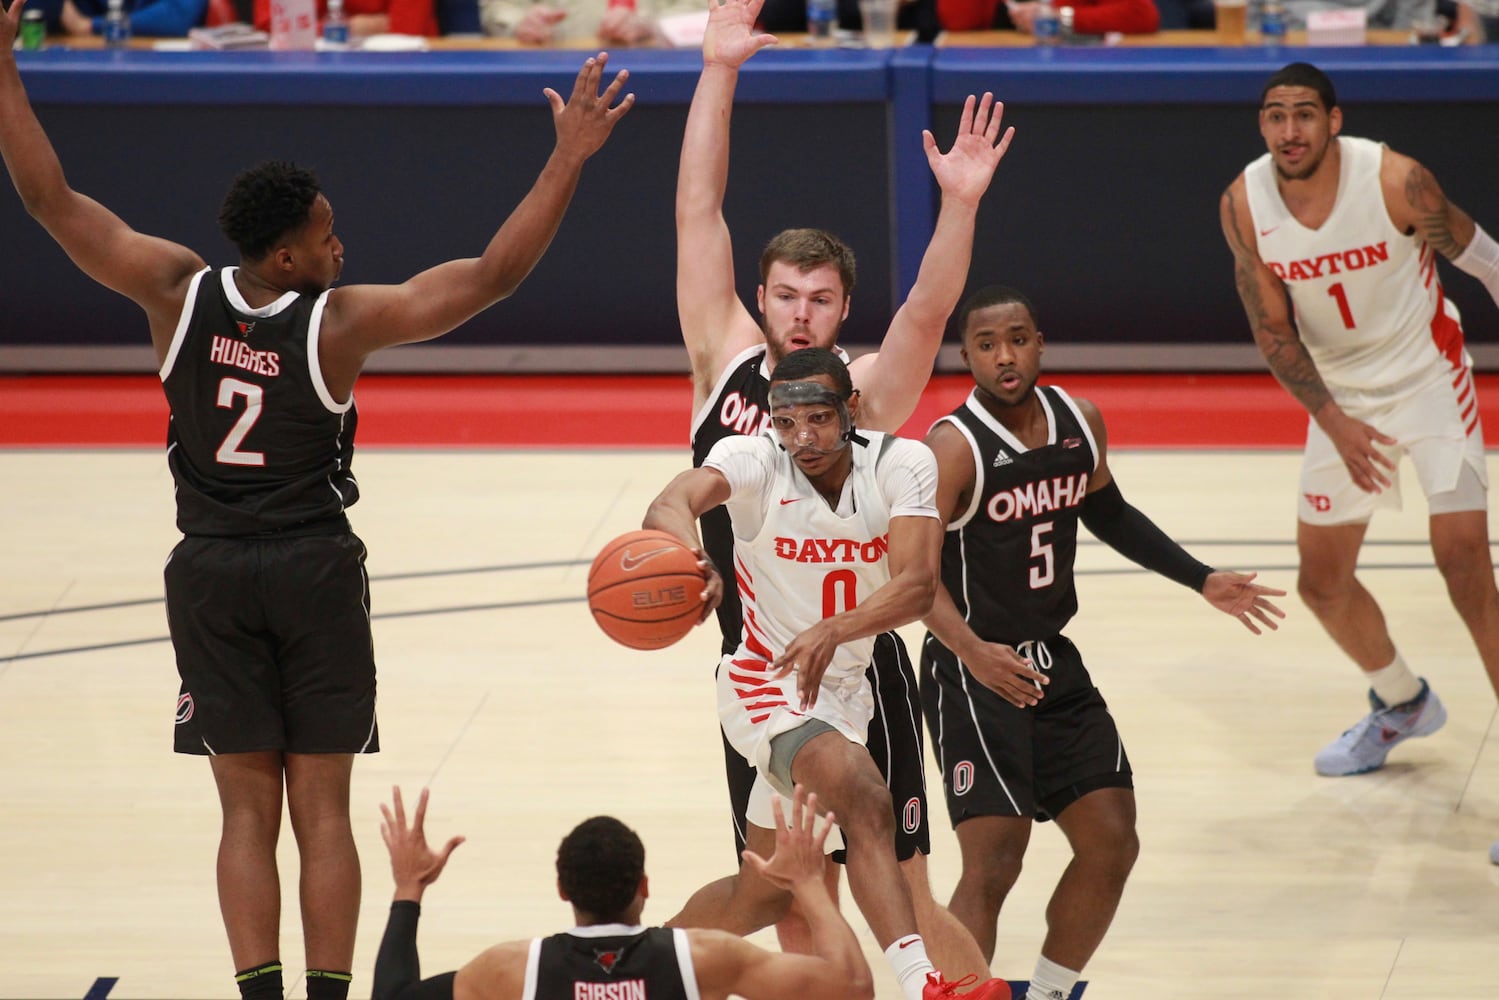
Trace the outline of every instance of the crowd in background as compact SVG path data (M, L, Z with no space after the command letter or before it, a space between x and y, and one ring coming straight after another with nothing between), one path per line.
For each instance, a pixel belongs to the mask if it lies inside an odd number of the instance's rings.
M421 36L487 36L511 38L523 46L547 47L590 38L606 47L661 45L660 18L701 11L703 0L344 0L344 11L355 39L381 34ZM1308 13L1325 10L1354 9L1365 11L1368 28L1405 29L1435 20L1451 35L1469 43L1499 39L1499 0L1282 0L1288 25L1294 30L1304 29ZM1049 0L1049 5L1072 7L1072 30L1079 35L1146 34L1164 30L1214 29L1213 0ZM1043 0L901 0L898 27L915 33L917 41L932 41L940 31L1016 30L1031 34ZM193 27L241 22L269 29L271 0L123 0L136 36L182 37ZM50 35L81 36L104 33L108 0L33 0L29 7L43 11ZM772 33L795 33L807 29L806 0L768 0L761 15L761 28ZM858 0L836 0L839 27L854 32L861 28ZM328 0L317 0L319 19L326 15Z

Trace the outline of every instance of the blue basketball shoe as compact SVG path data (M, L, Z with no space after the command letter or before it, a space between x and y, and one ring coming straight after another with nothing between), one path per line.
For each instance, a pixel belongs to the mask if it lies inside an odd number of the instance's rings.
M1447 717L1444 705L1423 678L1420 692L1416 697L1401 705L1387 706L1370 690L1369 697L1372 710L1367 716L1318 753L1315 759L1315 768L1318 774L1325 776L1347 776L1370 772L1382 767L1390 750L1406 739L1430 735L1440 729Z

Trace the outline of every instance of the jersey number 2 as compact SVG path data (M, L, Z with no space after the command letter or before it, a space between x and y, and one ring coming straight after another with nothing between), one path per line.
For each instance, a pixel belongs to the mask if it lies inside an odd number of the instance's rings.
M218 408L233 409L236 404L236 399L242 397L245 402L245 407L221 443L216 453L216 460L222 464L240 466L265 466L265 453L241 450L240 446L261 415L263 399L263 387L231 378L225 378L220 382L217 398Z

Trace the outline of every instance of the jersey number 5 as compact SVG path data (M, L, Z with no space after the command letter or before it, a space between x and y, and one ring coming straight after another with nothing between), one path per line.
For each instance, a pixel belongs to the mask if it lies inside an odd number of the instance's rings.
M217 398L217 407L225 409L233 409L238 398L244 398L245 407L217 449L216 458L220 464L240 466L265 466L265 453L241 450L240 446L261 415L263 399L263 387L232 378L225 378L220 382Z
M1041 522L1033 525L1031 541L1031 556L1040 560L1039 566L1034 564L1029 567L1029 581L1031 589L1040 589L1050 586L1054 581L1054 553L1052 544L1044 539L1054 528L1054 522Z

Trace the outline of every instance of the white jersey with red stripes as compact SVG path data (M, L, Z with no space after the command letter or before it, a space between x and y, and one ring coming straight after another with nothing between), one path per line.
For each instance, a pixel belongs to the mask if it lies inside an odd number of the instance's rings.
M752 693L763 684L767 665L797 636L823 619L855 607L891 579L887 557L890 519L905 516L935 517L936 460L925 444L874 432L859 432L866 443L849 444L854 465L835 508L821 496L777 441L768 436L727 438L716 443L703 464L722 473L732 489L727 506L733 524L735 581L745 609L741 645L725 667L740 680L755 725L786 704L779 694L768 702ZM865 684L875 635L840 645L822 683L833 690Z
M1346 136L1335 138L1342 155L1335 207L1317 230L1300 224L1285 204L1277 186L1276 171L1268 152L1245 168L1246 193L1260 257L1288 288L1300 337L1333 397L1343 406L1374 396L1386 400L1406 395L1440 378L1452 380L1456 389L1472 363L1466 354L1458 311L1444 296L1431 247L1419 236L1398 231L1385 204L1380 176L1384 144Z

